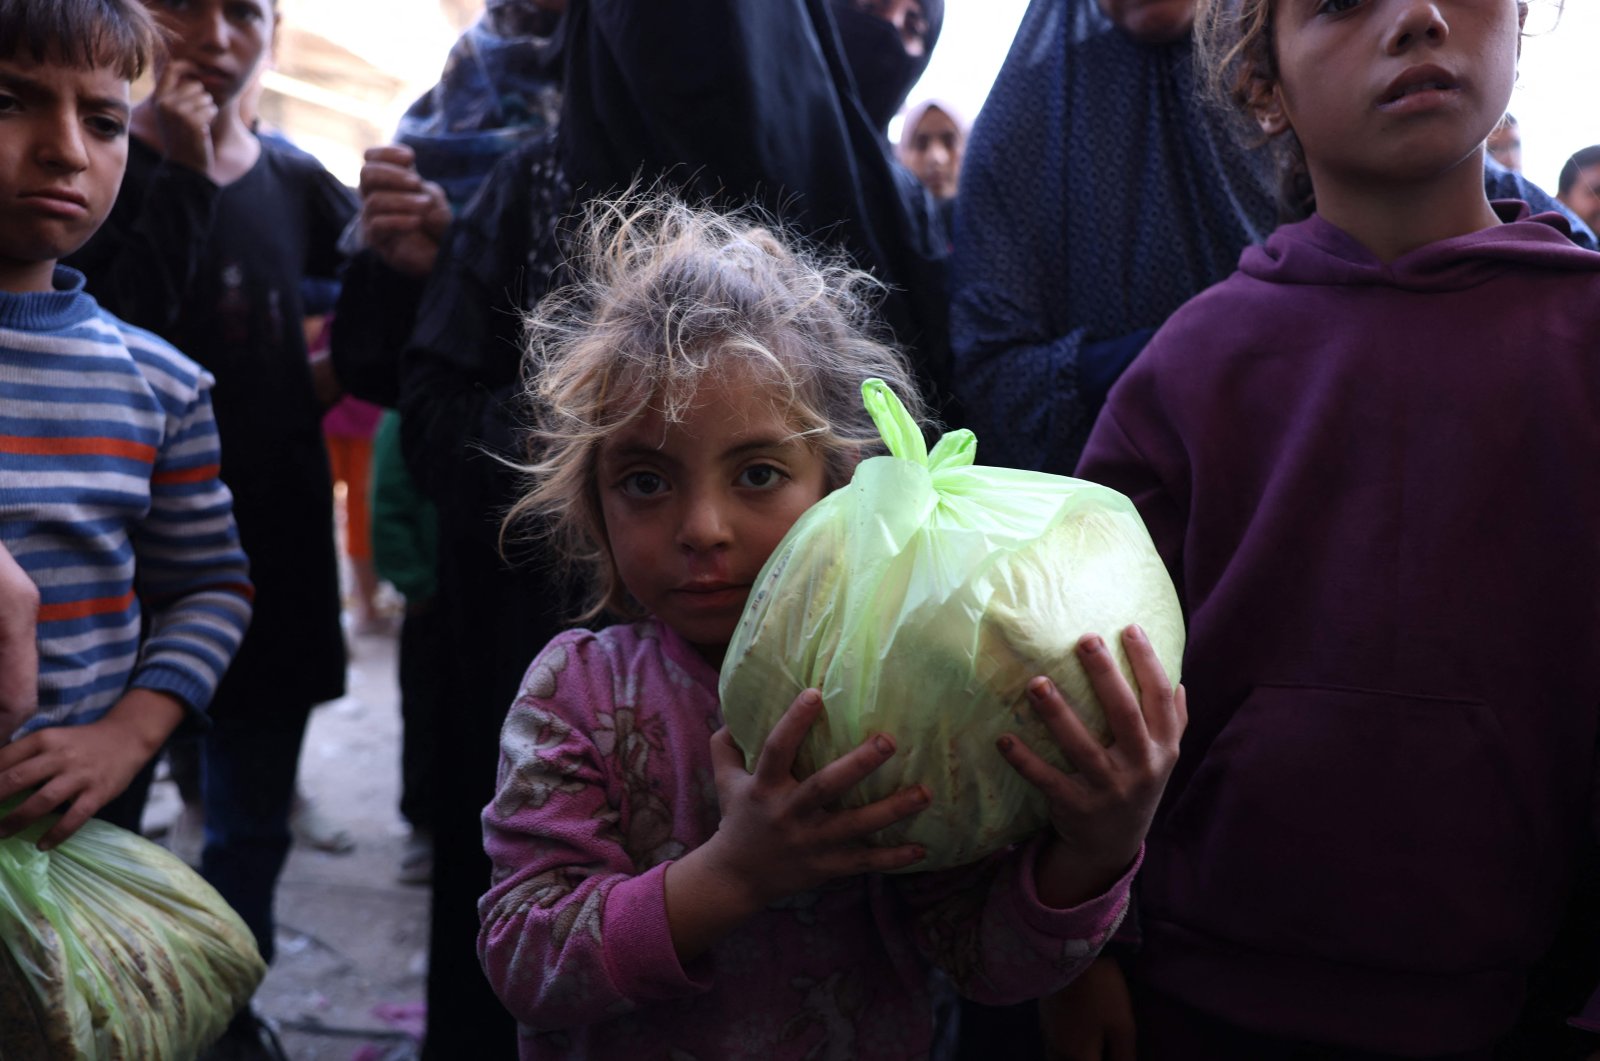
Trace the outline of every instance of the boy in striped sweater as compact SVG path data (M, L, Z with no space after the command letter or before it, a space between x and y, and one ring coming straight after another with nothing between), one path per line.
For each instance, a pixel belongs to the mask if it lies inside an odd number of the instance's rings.
M117 196L127 158L130 84L151 60L160 38L143 6L135 0L7 0L0 8L0 336L0 543L39 589L37 710L19 726L0 713L0 801L33 790L0 824L0 835L10 835L42 815L59 810L63 817L39 842L53 847L95 815L135 829L154 756L180 723L199 721L249 622L251 589L227 490L218 477L220 454L207 374L161 339L116 319L84 292L84 277L57 261L86 242L105 219ZM209 97L193 82L193 106L204 107Z

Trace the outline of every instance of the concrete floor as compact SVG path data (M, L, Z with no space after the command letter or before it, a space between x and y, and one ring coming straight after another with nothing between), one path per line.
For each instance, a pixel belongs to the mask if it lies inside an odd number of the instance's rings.
M301 786L328 819L349 831L356 845L348 854L331 854L296 846L280 881L277 897L277 959L257 995L257 1008L278 1024L285 1049L293 1061L409 1061L416 1056L426 967L428 889L395 881L408 831L398 812L400 726L396 682L396 639L391 635L350 637L351 659L347 696L314 711L301 762ZM177 815L178 797L170 781L157 781L145 819L146 831L160 830Z

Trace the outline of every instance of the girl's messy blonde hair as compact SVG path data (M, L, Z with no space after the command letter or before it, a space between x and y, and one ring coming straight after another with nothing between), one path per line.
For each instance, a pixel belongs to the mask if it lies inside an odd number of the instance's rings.
M1210 100L1226 108L1240 110L1253 121L1269 102L1280 77L1275 46L1273 13L1277 0L1199 0L1193 33L1196 58ZM1315 210L1315 199L1304 152L1292 128L1270 138L1279 166L1279 204L1284 220L1302 220ZM1526 0L1515 0L1520 15L1525 19L1529 8ZM1564 0L1554 0L1558 18Z
M524 398L533 421L526 491L506 516L501 538L514 531L553 538L569 573L586 579L590 594L578 621L589 621L606 610L627 618L643 614L622 585L608 542L597 480L597 455L603 440L653 411L669 423L682 421L702 383L737 369L752 373L751 402L770 401L824 460L829 490L845 484L858 460L883 448L860 396L864 379L885 379L919 420L924 411L908 361L882 335L875 313L884 286L846 261L804 247L752 208L728 214L691 206L668 195L630 192L618 199L591 203L576 234L577 251L568 262L578 280L544 299L527 319Z

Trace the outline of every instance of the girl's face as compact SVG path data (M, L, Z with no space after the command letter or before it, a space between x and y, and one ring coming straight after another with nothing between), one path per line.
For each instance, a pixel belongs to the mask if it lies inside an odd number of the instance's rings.
M948 114L936 107L929 107L907 141L903 153L903 161L938 200L946 200L956 195L964 150L964 133Z
M1321 190L1331 182L1349 186L1427 181L1474 157L1506 110L1514 80L1520 37L1519 10L1514 0L1274 0L1273 20L1279 79L1266 106L1256 116L1269 135L1293 128L1304 150L1314 186Z
M824 460L808 443L794 437L794 427L768 403L750 400L762 387L749 370L734 370L726 379L704 381L682 422L669 423L652 410L603 442L598 454L597 475L606 534L621 582L639 603L719 666L755 578L777 544L802 513L826 494Z
M272 0L145 0L155 17L170 34L169 53L161 65L183 63L186 74L201 82L220 107L240 96L270 51L275 14Z

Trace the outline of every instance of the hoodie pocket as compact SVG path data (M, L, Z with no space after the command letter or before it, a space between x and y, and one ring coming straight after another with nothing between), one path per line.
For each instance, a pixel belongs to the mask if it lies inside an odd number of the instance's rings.
M1483 702L1328 687L1275 685L1255 688L1214 742L1153 840L1144 888L1149 915L1251 948L1374 966L1441 971L1496 968L1522 960L1540 915L1531 902L1529 824L1510 779L1499 722Z

